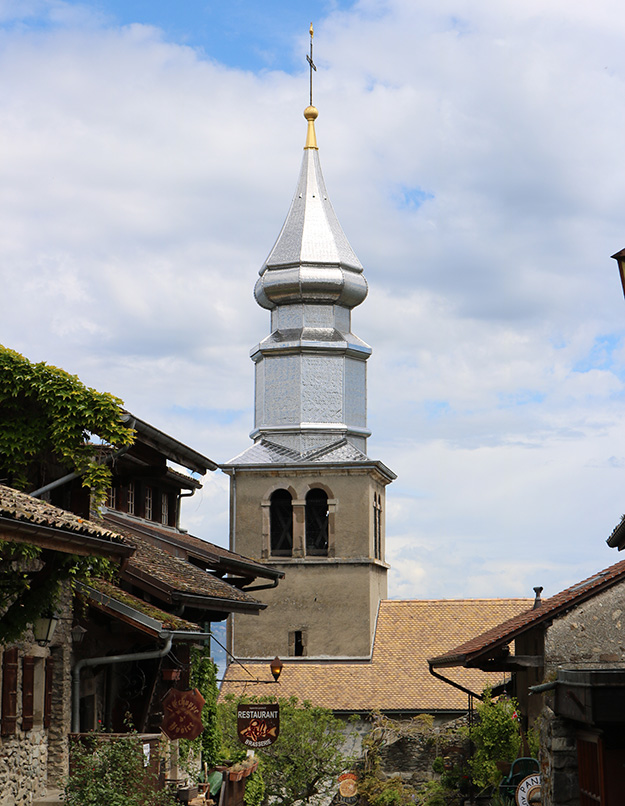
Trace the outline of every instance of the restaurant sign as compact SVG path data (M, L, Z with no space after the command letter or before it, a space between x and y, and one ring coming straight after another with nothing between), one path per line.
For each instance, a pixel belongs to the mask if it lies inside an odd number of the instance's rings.
M237 709L237 734L240 742L251 748L267 747L275 742L279 735L279 703L255 704L240 704Z
M194 740L204 731L201 716L205 700L197 689L184 691L170 688L163 700L164 717L161 727L162 731L172 740L179 739Z

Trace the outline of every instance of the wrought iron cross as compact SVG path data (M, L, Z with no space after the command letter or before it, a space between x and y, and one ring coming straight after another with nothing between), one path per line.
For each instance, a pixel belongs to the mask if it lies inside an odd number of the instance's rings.
M311 22L309 31L310 35L310 54L306 56L308 62L310 67L310 106L314 105L313 104L313 70L316 71L317 70L316 66L313 61L313 37L314 33L313 28L313 23Z

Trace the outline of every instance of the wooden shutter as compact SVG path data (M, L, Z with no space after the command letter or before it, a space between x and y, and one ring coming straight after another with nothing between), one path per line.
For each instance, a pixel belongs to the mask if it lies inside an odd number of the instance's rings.
M52 703L52 687L53 681L54 661L52 657L48 657L46 660L45 673L45 688L44 711L44 728L49 728L51 723Z
M580 806L605 806L604 782L603 747L601 739L598 735L579 732L577 738L578 767L579 772Z
M29 731L33 728L34 716L34 673L35 661L34 657L28 656L24 656L22 662L22 717L21 726L23 731Z
M0 731L2 735L8 735L16 733L17 715L17 690L18 668L18 649L14 647L5 650L3 657L2 698L2 715L0 723Z

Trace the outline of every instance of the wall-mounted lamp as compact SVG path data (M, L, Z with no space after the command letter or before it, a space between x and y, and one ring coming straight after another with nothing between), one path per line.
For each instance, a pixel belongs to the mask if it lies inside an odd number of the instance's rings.
M270 665L270 670L275 682L277 683L283 668L283 664L277 655Z
M71 628L71 636L73 644L81 644L87 631L85 628L78 624Z
M36 618L33 624L33 633L36 643L43 647L47 646L51 641L58 622L57 616L51 613Z

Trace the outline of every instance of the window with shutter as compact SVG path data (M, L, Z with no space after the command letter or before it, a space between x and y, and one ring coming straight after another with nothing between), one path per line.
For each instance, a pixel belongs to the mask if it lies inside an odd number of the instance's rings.
M22 715L21 726L23 731L30 731L33 727L34 705L34 683L35 661L34 657L26 656L22 660Z
M51 723L52 703L52 689L54 665L54 661L52 657L48 657L46 660L45 673L45 685L44 708L44 728L49 728Z
M2 735L8 735L16 733L17 713L17 691L18 669L18 651L16 647L5 649L3 657L2 696L2 714L0 722L0 731Z

